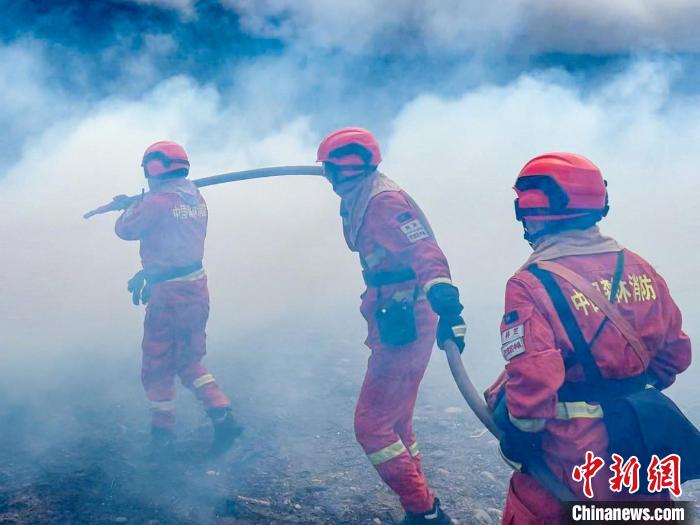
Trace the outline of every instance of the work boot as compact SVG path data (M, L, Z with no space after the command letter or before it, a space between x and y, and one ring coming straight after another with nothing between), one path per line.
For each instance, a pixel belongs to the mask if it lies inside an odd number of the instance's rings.
M176 455L175 450L175 445L176 439L174 431L171 429L162 427L152 426L151 429L151 438L149 450L149 456L151 460L161 462L168 461L174 459Z
M214 456L222 454L227 451L242 432L243 428L236 422L229 407L211 409L207 412L212 422L214 430L214 439L209 453Z
M407 511L405 516L400 525L452 525L452 521L446 513L441 508L439 499L435 498L433 506L429 511L422 513L413 513Z

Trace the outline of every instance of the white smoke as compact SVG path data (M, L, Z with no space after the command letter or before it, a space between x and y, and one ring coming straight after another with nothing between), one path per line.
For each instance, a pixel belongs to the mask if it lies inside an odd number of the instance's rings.
M582 153L598 163L609 182L612 210L603 229L653 262L668 281L682 309L690 333L700 320L693 274L700 265L696 239L700 213L695 203L699 183L693 169L700 161L696 146L700 140L700 108L692 98L672 97L667 87L679 64L640 62L592 93L584 94L560 75L524 76L505 86L486 85L451 99L425 94L408 103L391 123L391 132L379 137L385 152L383 170L404 186L424 208L450 261L454 277L462 291L469 330L468 362L491 375L502 365L497 342L505 282L529 252L512 212L512 183L519 168L532 156L546 151L567 150ZM9 210L0 229L0 244L6 247L0 289L1 344L5 358L70 351L107 352L138 348L142 309L130 306L124 282L138 267L137 244L122 242L113 235L114 214L83 221L81 214L119 193L137 191L143 185L138 162L145 146L164 137L182 142L191 154L193 178L234 170L270 165L312 163L318 140L331 129L314 129L304 114L280 123L274 133L256 130L257 115L244 107L224 105L217 89L180 76L163 82L137 101L109 100L97 106L88 119L68 120L51 127L27 149L0 184L0 209ZM361 283L357 261L344 245L337 215L337 198L323 179L291 178L248 182L204 189L211 215L205 262L212 292L212 315L209 327L212 345L232 344L242 336L259 333L285 342L291 331L336 334L361 346L364 326L357 309ZM260 101L265 100L266 86L259 84ZM347 125L355 124L355 115L347 114Z
M407 51L470 52L486 53L507 50L530 53L557 52L588 53L622 53L644 49L659 49L682 52L700 50L700 37L696 29L700 20L700 5L692 0L623 0L612 2L601 0L500 0L493 2L481 2L477 0L448 0L437 2L426 0L407 0L339 2L332 0L220 0L241 15L243 26L254 34L297 42L301 46L344 49L355 52L394 53Z

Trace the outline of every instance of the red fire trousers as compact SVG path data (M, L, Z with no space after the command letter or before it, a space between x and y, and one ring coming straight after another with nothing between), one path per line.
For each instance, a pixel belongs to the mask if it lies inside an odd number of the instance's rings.
M355 431L357 439L384 482L398 495L405 510L413 512L424 512L432 508L434 498L428 486L421 464L421 460L412 423L413 414L419 386L429 361L435 339L437 319L426 300L417 301L415 309L418 338L412 343L400 346L383 345L380 341L373 311L375 306L372 301L363 302L363 313L368 322L369 333L367 344L372 351L355 412Z
M178 375L183 385L191 389L207 409L230 406L230 402L220 389L214 378L201 363L206 351L206 338L205 329L209 313L209 297L206 277L191 281L169 281L152 286L150 299L146 309L143 340L142 383L152 406L152 426L171 429L175 423L175 399L176 395L175 378Z

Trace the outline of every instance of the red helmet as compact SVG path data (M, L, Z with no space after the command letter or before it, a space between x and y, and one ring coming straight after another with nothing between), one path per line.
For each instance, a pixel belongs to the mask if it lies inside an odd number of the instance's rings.
M144 169L144 174L147 178L152 177L185 176L188 174L190 164L186 153L183 147L176 143L171 141L159 141L148 147L144 153L143 159L141 164Z
M571 153L549 153L533 158L523 167L519 174L514 187L518 197L515 201L516 220L521 221L525 219L536 221L556 221L586 216L603 217L608 211L606 184L599 169L589 160L583 156Z
M328 164L337 171L342 171L346 176L358 175L364 172L376 169L382 159L379 146L372 133L360 127L348 127L335 131L322 140L318 148L317 157L317 162L323 162Z

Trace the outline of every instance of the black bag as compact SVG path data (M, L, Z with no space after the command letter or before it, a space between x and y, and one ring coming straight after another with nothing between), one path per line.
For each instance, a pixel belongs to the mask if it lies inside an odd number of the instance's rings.
M577 358L583 367L589 391L594 393L594 399L588 398L601 404L609 441L608 452L620 454L625 460L635 455L643 465L648 464L652 455L657 455L660 459L670 454L678 454L681 458L681 482L700 478L700 432L668 397L652 386L645 386L644 376L627 380L612 380L603 378L590 349L608 318L604 319L590 344L586 341L565 297L550 272L533 265L527 269L540 280L551 299L572 344ZM620 252L611 297L615 299L623 264L623 252Z
M391 299L382 299L378 291L379 304L375 313L380 339L383 344L400 346L414 342L417 338L417 331L414 308L415 300L417 296L417 288L413 298L404 298L399 300Z
M635 455L643 465L648 465L653 454L657 455L660 459L670 454L678 454L681 459L681 482L700 478L700 432L686 417L673 401L656 388L649 387L619 396L601 400L607 432L609 437L609 452L618 454L626 459Z

